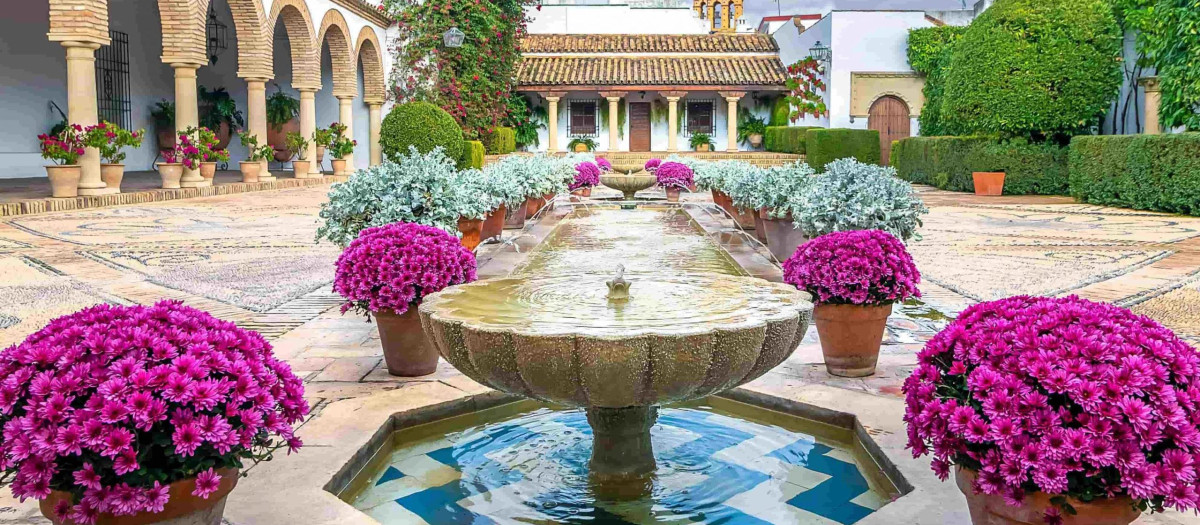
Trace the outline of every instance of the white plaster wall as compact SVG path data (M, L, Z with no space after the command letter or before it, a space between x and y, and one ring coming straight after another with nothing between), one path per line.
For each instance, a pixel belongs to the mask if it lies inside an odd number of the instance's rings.
M9 5L0 21L0 96L0 164L0 178L46 176L43 166L49 162L41 159L36 136L49 130L61 118L48 104L54 100L63 111L67 112L65 50L59 44L46 40L49 22L47 4L37 2L20 2Z
M526 7L526 13L531 19L528 25L528 33L613 34L706 34L710 31L708 22L699 18L698 14L690 8L634 8L624 4L604 5L543 5L540 11L533 7Z
M789 24L782 27L773 35L780 48L780 58L785 67L810 55L809 50L819 41L825 45L831 47L833 21L831 16L827 15L807 28L802 32L793 24ZM830 127L830 120L828 116L819 117L805 116L789 124L793 126L807 126ZM827 69L824 80L828 88L831 71ZM824 94L829 105L830 89Z
M1124 35L1123 48L1122 52L1124 60L1122 64L1123 72L1123 78L1117 98L1113 102L1105 116L1101 132L1105 134L1136 134L1141 132L1144 128L1146 118L1145 109L1145 95L1144 88L1137 84L1139 78L1133 78L1133 74L1140 72L1139 77L1153 76L1155 71L1153 67L1139 68L1137 64L1138 55L1136 51L1136 33L1131 31ZM1131 91L1136 89L1131 100L1126 101Z

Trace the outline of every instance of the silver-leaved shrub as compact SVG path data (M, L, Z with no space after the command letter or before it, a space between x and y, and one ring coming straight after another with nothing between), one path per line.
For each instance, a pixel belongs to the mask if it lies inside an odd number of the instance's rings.
M875 229L884 230L904 240L921 239L916 229L922 224L920 215L929 212L911 185L897 177L894 168L861 163L851 157L827 163L826 172L816 176L786 204L784 209L791 212L795 227L812 238L836 231L867 230Z

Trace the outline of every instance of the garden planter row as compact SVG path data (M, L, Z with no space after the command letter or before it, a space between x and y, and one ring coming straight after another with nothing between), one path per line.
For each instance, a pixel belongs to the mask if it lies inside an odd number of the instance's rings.
M726 194L713 188L712 192L714 203L715 203L733 217L738 226L745 230L754 230L756 225L755 216L755 212L751 210L735 208L730 197Z
M77 165L55 165L46 167L48 178L51 185L51 197L56 198L70 198L78 196L78 187L81 177L81 167ZM101 164L101 179L105 184L107 188L115 188L119 191L122 182L125 166L124 164Z
M758 223L756 232L762 235L761 239L767 244L769 250L776 259L781 262L786 260L796 252L797 248L809 240L802 230L795 228L790 212L782 217L774 217L765 209L760 209L758 216Z

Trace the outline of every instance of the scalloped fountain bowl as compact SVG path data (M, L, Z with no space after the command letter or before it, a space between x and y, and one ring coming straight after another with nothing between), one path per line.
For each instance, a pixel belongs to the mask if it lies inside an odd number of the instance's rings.
M600 180L602 185L623 192L625 200L634 200L636 192L652 187L657 181L656 177L651 173L637 174L643 171L643 166L635 164L627 165L619 164L614 166L614 172L602 174Z

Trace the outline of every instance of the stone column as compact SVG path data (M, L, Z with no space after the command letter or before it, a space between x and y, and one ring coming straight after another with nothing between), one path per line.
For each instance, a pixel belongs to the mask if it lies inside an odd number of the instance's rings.
M678 108L679 96L667 96L669 109L668 114L668 152L678 152Z
M86 128L98 123L98 114L95 75L95 50L100 47L98 43L65 41L61 43L66 49L68 96L68 119L70 124L76 124ZM83 196L102 195L116 193L118 188L108 188L101 178L99 151L94 148L87 148L85 154L77 161L81 169L81 176L78 186L78 195Z
M608 126L609 128L609 138L608 151L615 152L620 150L619 137L619 105L621 98L620 93L600 93L608 100L609 110Z
M319 174L319 169L316 165L316 144L312 141L316 128L315 89L309 88L300 88L300 109L299 120L300 128L299 133L310 142L304 157L311 161L309 173L302 173L294 172L295 178L309 178L314 177L313 172L315 168Z
M1146 113L1144 131L1145 134L1162 134L1159 113L1161 101L1161 91L1159 81L1157 77L1145 77L1139 80L1145 90L1144 100L1145 112Z
M737 129L737 120L738 102L745 94L745 92L720 92L719 94L725 98L728 104L727 117L727 152L738 152Z
M259 146L267 144L266 91L266 79L253 78L246 80L248 100L247 107L247 132L257 138ZM259 177L270 176L268 169L269 161L262 161L263 167Z
M339 101L340 118L339 116L340 123L346 126L345 137L353 141L353 110L352 103L354 99L353 96L340 95L336 97ZM351 173L355 172L354 161L354 154L352 153L344 157L346 161L347 171Z
M561 97L555 96L547 96L548 106L548 146L547 153L556 153L558 150L558 103Z
M369 145L370 165L374 166L382 163L382 151L380 142L381 134L382 106L382 102L368 102L369 114Z
M196 72L199 66L195 64L176 63L170 65L174 68L175 76L176 131L182 132L189 128L198 126L198 105ZM185 166L180 182L182 188L211 186L212 182L202 177L197 169L190 169Z

